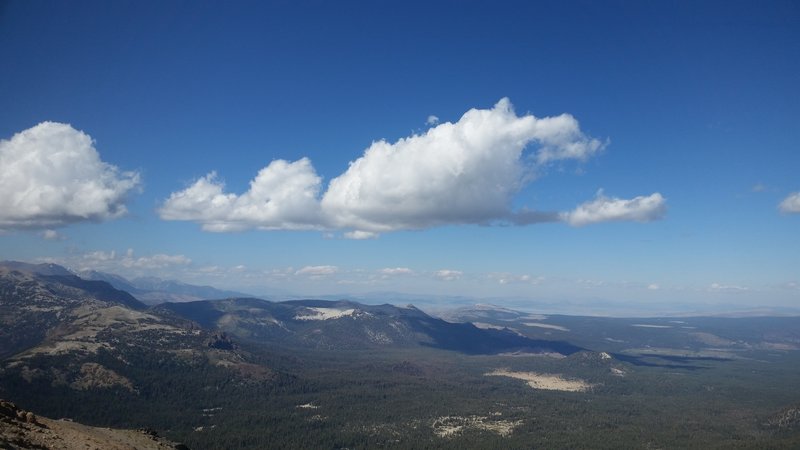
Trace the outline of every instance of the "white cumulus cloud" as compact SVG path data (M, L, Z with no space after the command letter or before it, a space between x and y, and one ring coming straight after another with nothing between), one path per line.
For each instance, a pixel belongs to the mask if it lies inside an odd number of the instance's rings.
M374 142L340 175L332 179L323 193L321 178L306 157L294 162L276 160L260 171L245 193L226 193L224 183L212 172L181 191L173 193L158 210L164 220L186 220L200 223L205 230L219 232L252 229L294 229L341 230L347 239L371 239L383 232L421 229L450 224L524 224L563 221L576 225L612 220L654 220L664 214L663 199L659 194L627 200L600 197L567 213L511 209L514 196L536 177L534 173L557 161L568 160L584 161L603 149L603 143L582 133L576 119L569 114L540 118L530 114L516 115L509 99L503 98L492 109L470 109L456 122L437 123L422 134L415 134L392 143L382 140Z
M182 191L174 193L167 199L159 211L161 217L166 220L190 220L202 223L203 229L210 231L239 231L253 228L270 230L277 229L318 229L322 227L317 197L322 182L307 157L294 162L279 160L272 161L268 166L260 170L256 177L251 181L249 190L241 195L224 192L224 183L218 180L215 172L210 173Z
M563 220L574 226L582 226L594 223L613 221L628 221L647 222L660 219L666 214L666 199L659 193L654 193L648 196L639 196L632 199L624 199L607 197L600 190L595 199L582 204L573 210L562 214Z
M116 167L101 160L91 137L67 124L51 122L44 122L0 142L0 230L29 229L50 229L81 221L102 221L120 217L127 212L125 202L129 193L139 185L139 175L135 172L122 172Z
M575 119L568 115L540 119L531 115L517 116L509 100L503 98L490 110L471 109L455 123L442 123L423 134L401 139L394 143L383 141L374 142L359 159L353 162L345 173L332 180L320 203L334 226L376 232L426 228L445 224L484 223L508 219L512 197L530 180L530 171L523 160L523 151L530 144L538 144L537 159L547 161L562 159L583 159L592 151L600 148L600 143L580 133Z
M779 204L779 208L782 212L787 213L800 213L800 192L794 192L789 195Z
M434 125L438 124L440 120L439 117L438 117L434 115L429 115L426 121L426 125Z

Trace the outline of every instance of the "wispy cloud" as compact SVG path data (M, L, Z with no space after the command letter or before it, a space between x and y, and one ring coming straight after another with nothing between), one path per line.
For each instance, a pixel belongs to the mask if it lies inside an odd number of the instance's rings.
M116 167L101 160L90 136L64 123L44 122L16 134L9 140L0 140L0 230L41 229L51 229L78 222L89 221L99 222L120 217L127 212L125 204L128 195L139 186L139 174L135 172L122 172Z
M737 292L746 291L750 289L744 286L734 285L727 285L714 282L709 286L709 290L713 292Z
M346 232L342 235L348 239L359 240L374 239L378 237L378 234L373 232L358 230L353 230L355 231Z
M436 278L442 281L454 281L458 280L463 276L463 272L458 270L443 269L435 272L434 275Z
M545 280L545 278L540 276L536 277L526 274L498 273L490 273L488 277L493 280L502 285L519 283L524 284L530 284L534 285L539 284Z
M68 238L55 230L49 229L46 230L42 231L40 234L43 239L48 240L53 240L57 241L61 240L65 240Z
M154 255L135 258L132 255L132 251L129 251L128 255L122 259L122 265L128 267L141 268L150 270L157 269L161 269L174 266L182 266L191 264L192 260L183 255L154 254Z
M386 268L379 270L379 273L385 276L408 275L415 273L410 268L402 267L397 267L395 268Z
M313 278L320 278L330 276L335 274L339 272L339 268L337 266L329 265L321 265L319 266L306 266L296 271L294 275L307 276Z
M126 276L157 275L169 272L176 268L184 268L192 265L192 260L184 255L174 255L159 253L143 256L136 256L133 249L128 249L123 253L119 253L114 250L108 251L95 251L56 258L46 258L47 261L62 264L76 271L93 270L122 274Z

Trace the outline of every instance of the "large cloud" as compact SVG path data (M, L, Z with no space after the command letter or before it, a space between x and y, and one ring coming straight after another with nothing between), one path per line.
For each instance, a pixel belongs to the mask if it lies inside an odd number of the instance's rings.
M516 116L508 99L502 99L490 110L471 109L457 123L442 123L423 134L401 139L393 144L383 141L373 143L360 158L353 162L345 173L332 180L322 200L322 206L336 226L376 232L403 229L414 229L454 223L487 223L507 217L513 195L521 189L531 174L523 159L523 150L531 143L540 144L535 159L546 162L562 159L584 159L601 147L600 143L581 134L576 119L568 115L539 119L531 115Z
M361 157L352 162L346 172L331 180L326 191L320 196L321 181L306 157L296 162L275 161L261 171L251 183L250 190L240 195L226 193L213 172L186 189L172 194L160 209L161 218L168 220L187 220L199 222L207 231L230 231L248 229L336 229L346 231L345 237L362 239L374 237L377 233L399 230L420 229L449 224L536 223L546 221L572 221L561 213L522 210L513 212L511 206L514 195L534 178L535 172L557 161L568 160L584 161L602 149L602 143L585 135L574 118L566 113L555 117L538 118L529 114L518 116L508 99L502 99L491 109L471 109L455 123L445 122L431 128L425 133L404 138L392 143L382 140L373 143ZM617 215L606 220L626 220L625 216Z
M139 175L134 172L120 172L118 168L101 160L90 136L66 124L50 122L45 122L16 134L9 140L0 140L0 230L53 228L80 221L101 221L116 218L126 213L125 200L130 191L136 188L139 183Z
M600 190L594 200L581 204L572 211L562 214L563 220L574 226L581 226L594 223L613 221L629 221L646 222L661 219L666 212L666 201L660 193L655 193L648 196L639 196L632 199L608 198Z
M788 196L779 204L779 208L782 212L787 213L800 213L800 192L794 192Z

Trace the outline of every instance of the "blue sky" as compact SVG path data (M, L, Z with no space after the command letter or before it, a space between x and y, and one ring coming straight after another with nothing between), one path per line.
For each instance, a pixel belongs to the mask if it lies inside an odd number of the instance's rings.
M617 302L633 307L697 304L727 307L800 306L799 178L800 98L800 9L796 2L68 2L0 2L0 130L1 258L59 262L76 269L92 267L128 276L153 275L257 293L284 292L312 295L381 292L470 296L531 306L544 301ZM264 168L258 193L245 194Z

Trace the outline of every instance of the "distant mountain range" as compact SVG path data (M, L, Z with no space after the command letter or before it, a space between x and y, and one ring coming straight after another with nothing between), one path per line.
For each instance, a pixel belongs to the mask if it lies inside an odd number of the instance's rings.
M137 381L116 373L103 362L109 353L119 360L129 360L143 352L175 359L176 354L191 355L235 370L244 366L256 371L268 372L269 368L253 369L245 353L235 352L237 340L263 345L330 350L348 349L429 347L471 354L494 354L504 352L540 353L568 355L582 350L577 346L558 340L532 339L502 327L483 329L469 323L453 323L431 316L412 306L368 305L347 301L303 300L276 302L252 298L237 298L161 304L149 307L127 292L113 287L111 281L123 287L128 282L120 277L95 273L109 281L83 279L54 264L35 265L15 262L0 263L0 358L10 358L4 369L27 377L65 380L66 385L103 384L96 377L132 390ZM37 371L27 364L32 361L52 367L50 371ZM170 287L176 284L149 280L149 287ZM59 363L66 354L71 356L66 367ZM194 293L222 292L201 289Z
M86 270L78 272L73 272L66 268L53 263L33 264L16 261L0 261L0 266L10 270L15 270L27 273L33 273L42 276L78 277L84 280L106 282L114 288L126 292L146 305L153 305L168 302L181 302L201 300L246 297L251 297L250 294L235 291L223 290L210 286L193 285L173 280L166 280L155 277L140 277L130 280L120 275L93 270Z
M642 430L669 414L669 434L691 414L691 420L715 420L716 427L731 423L725 416L691 408L724 401L749 412L757 395L770 400L740 429L751 433L762 418L778 424L753 435L763 439L750 448L770 448L770 441L796 429L796 352L800 347L800 317L725 318L616 318L533 314L488 304L463 306L434 317L413 306L369 305L354 301L307 299L277 302L243 296L148 305L114 285L138 292L162 292L175 285L159 280L133 280L97 272L83 276L105 279L84 279L58 265L0 262L0 396L20 406L0 405L0 448L6 432L32 448L49 448L40 438L54 439L81 428L80 442L97 434L134 443L129 447L144 448L148 433L88 428L40 419L52 432L37 431L26 411L49 417L70 417L96 427L153 428L194 448L227 448L234 440L242 448L371 448L400 442L408 448L529 448L532 439L547 447L541 434L564 428L564 447L570 447L576 431L608 427L608 419L635 421L628 429ZM603 439L617 439L606 448L623 448L630 438L603 430ZM783 386L780 395L761 385L764 373ZM630 398L640 396L648 407L630 415ZM480 427L455 437L446 433L452 425ZM591 446L599 434L582 434L579 447ZM697 438L693 433L675 447L691 446ZM746 392L744 402L730 398L729 392ZM720 436L710 434L703 443L716 443ZM675 409L674 395L682 396L682 407ZM115 448L101 440L98 448ZM720 386L718 394L707 387Z
M94 392L102 399L110 391L134 402L144 400L143 393L166 389L160 383L177 383L192 387L193 377L203 374L196 382L210 383L207 378L242 383L264 383L290 374L280 375L273 366L249 351L276 348L333 352L337 351L426 348L447 350L467 354L495 354L503 352L570 355L582 349L564 341L531 339L509 329L481 329L469 323L451 323L431 316L412 306L368 305L347 301L304 300L276 302L252 298L239 298L147 305L107 281L82 279L56 264L38 265L0 262L0 396L18 401L25 400L28 407L49 412L56 417L87 414L75 400ZM105 276L121 286L125 280ZM53 404L52 398L73 399ZM140 424L147 424L146 415L142 415ZM114 422L128 420L121 414Z
M276 302L247 298L163 304L156 307L152 311L169 311L196 322L205 328L218 329L243 338L278 342L282 344L327 349L378 347L384 346L405 347L420 345L472 354L491 354L505 352L556 353L567 355L580 351L579 347L560 341L530 339L514 331L500 327L481 329L470 323L454 323L430 316L411 305L400 307L389 305L366 305L350 301L302 300Z
M210 299L217 299L237 297L248 297L249 294L233 291L222 290L209 286L201 286L188 284L172 280L165 280L155 277L141 277L129 280L119 275L90 270L77 273L80 277L89 280L105 281L116 288L127 292L146 304L151 305L168 302L181 302Z

